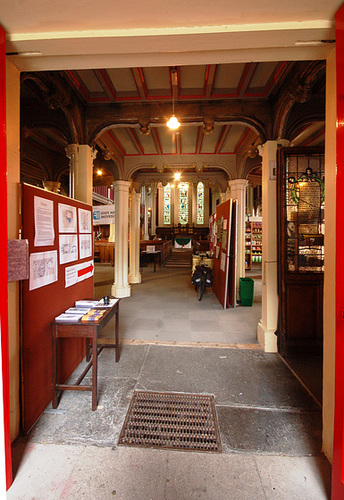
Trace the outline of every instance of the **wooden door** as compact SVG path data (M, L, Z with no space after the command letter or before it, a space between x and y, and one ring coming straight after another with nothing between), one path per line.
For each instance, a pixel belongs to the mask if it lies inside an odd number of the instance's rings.
M322 149L308 148L282 148L279 154L278 177L278 263L279 309L278 340L279 350L282 355L309 354L322 354L323 328L322 330L324 251L324 153Z

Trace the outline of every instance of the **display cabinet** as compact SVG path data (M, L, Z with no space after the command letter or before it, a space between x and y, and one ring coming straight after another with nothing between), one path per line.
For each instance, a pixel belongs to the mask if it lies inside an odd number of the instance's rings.
M252 270L252 264L262 262L262 222L258 221L246 221L245 242L245 270Z

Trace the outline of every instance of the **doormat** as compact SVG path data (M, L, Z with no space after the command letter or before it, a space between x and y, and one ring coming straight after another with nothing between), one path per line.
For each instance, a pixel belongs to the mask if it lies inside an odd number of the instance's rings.
M210 395L175 393L165 393L150 391L134 391L118 442L119 445L174 449L176 450L195 451L222 452L222 449L218 427L214 396Z

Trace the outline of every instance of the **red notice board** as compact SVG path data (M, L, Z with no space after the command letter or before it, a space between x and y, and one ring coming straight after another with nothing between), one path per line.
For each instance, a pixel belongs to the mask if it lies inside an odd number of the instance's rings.
M212 234L214 261L214 281L213 288L214 292L224 309L236 304L235 303L235 259L236 255L235 240L235 233L236 229L235 218L235 203L231 198L223 203L218 205L216 211L211 221L212 225L210 229Z
M22 426L25 433L29 431L51 400L52 386L52 341L49 323L58 315L74 305L75 300L86 298L93 298L93 256L92 207L84 203L38 188L22 183L22 237L29 241L30 279L22 282L22 316L21 326L22 332L21 349L22 379ZM59 383L64 383L83 358L85 353L85 346L81 339L62 339L59 343Z

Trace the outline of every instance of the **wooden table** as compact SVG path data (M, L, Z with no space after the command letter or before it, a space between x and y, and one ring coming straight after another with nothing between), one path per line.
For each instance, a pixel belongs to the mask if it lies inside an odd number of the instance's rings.
M104 347L115 347L115 362L119 361L119 298L112 307L106 307L106 314L96 323L76 321L72 323L70 322L59 322L55 321L51 323L52 335L52 404L53 408L57 408L59 391L67 390L92 391L92 410L97 410L97 361L98 355ZM86 356L87 366L74 384L57 384L58 374L57 344L59 338L86 338ZM103 337L99 340L99 335L107 323L115 316L115 324L114 339ZM92 365L92 385L80 385L89 370ZM98 309L105 309L101 305ZM92 349L90 347L90 340L92 343ZM92 356L89 354L92 351Z
M147 260L150 262L152 260L153 260L154 268L154 272L156 272L156 265L158 261L160 268L161 266L161 251L147 251L143 250L142 252L141 250L141 267L143 267L143 263Z

